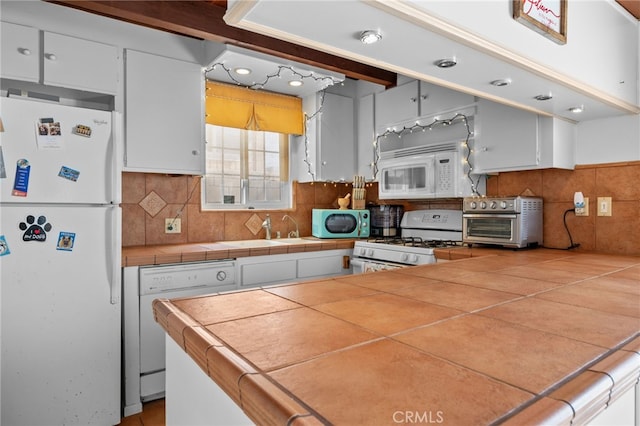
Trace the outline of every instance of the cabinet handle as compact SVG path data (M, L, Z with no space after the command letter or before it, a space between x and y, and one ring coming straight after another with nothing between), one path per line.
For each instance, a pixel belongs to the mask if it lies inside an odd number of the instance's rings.
M32 55L30 49L26 48L17 48L18 52L26 56Z
M410 97L410 101L413 103L414 103L418 100L417 99L416 97L412 97L411 99Z
M51 61L55 61L57 58L55 54L49 53L45 53L45 58L51 60Z

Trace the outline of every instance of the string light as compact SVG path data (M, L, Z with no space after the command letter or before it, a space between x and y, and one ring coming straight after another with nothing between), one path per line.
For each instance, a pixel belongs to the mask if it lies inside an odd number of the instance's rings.
M405 134L409 134L415 131L420 131L431 130L438 126L448 126L456 124L460 122L464 124L467 133L465 139L462 144L466 152L463 161L468 167L465 175L471 184L471 189L474 196L480 196L478 189L480 175L475 182L471 176L473 169L473 165L471 160L472 148L470 142L472 135L468 121L467 116L459 113L448 119L440 119L436 117L433 122L427 125L423 125L418 122L408 128L406 126L399 130L389 128L383 134L378 135L374 143L374 161L372 165L373 171L373 178L375 179L379 170L377 164L380 159L380 152L379 147L380 143L380 139L384 139L393 134L400 138Z
M205 73L212 71L219 67L224 71L225 71L229 78L236 84L243 87L255 90L264 89L270 80L276 78L282 78L284 70L290 72L297 81L301 81L308 79L318 82L319 81L324 83L326 87L341 82L329 76L318 76L311 72L305 74L296 70L290 66L278 65L275 73L266 75L265 79L261 82L253 82L250 84L243 83L235 78L231 69L227 67L224 63L219 62L213 64L205 70Z

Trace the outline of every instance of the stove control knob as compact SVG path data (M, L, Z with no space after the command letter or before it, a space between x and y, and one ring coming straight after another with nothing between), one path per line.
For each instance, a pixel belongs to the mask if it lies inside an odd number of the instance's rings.
M409 257L407 253L403 253L401 256L401 260L402 262L406 262L407 261Z
M507 203L506 201L502 201L500 202L500 206L502 209L506 209L507 207Z
M477 207L477 202L473 201L471 201L470 205L471 209L476 209Z
M417 263L418 259L418 256L416 254L412 254L409 258L409 262L412 263Z
M373 257L373 253L374 253L373 249L368 249L367 252L367 254L369 257Z
M482 209L486 209L487 207L487 203L484 201L483 200L480 204L480 206Z
M490 205L491 209L496 209L497 205L497 202L496 201L492 201Z

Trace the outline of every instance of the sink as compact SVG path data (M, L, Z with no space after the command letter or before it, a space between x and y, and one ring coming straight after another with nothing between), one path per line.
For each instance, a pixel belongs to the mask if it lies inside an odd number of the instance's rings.
M286 244L297 244L320 243L323 241L319 240L301 238L281 238L277 239L273 239L269 240L263 239L246 240L228 241L222 241L219 243L231 247L242 248L256 248L265 247L280 246Z
M233 247L248 248L256 248L263 247L278 246L284 244L276 241L278 240L254 239L256 240L248 240L228 241L224 241L219 243L222 244Z
M282 238L274 240L285 244L300 244L315 243L319 243L323 242L320 240L316 240L297 237L298 238Z

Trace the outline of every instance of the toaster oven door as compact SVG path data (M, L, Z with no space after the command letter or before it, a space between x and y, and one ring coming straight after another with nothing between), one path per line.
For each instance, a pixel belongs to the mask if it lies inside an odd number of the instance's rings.
M496 244L505 246L520 247L520 243L518 239L519 232L518 227L518 214L463 214L463 242L470 243Z

